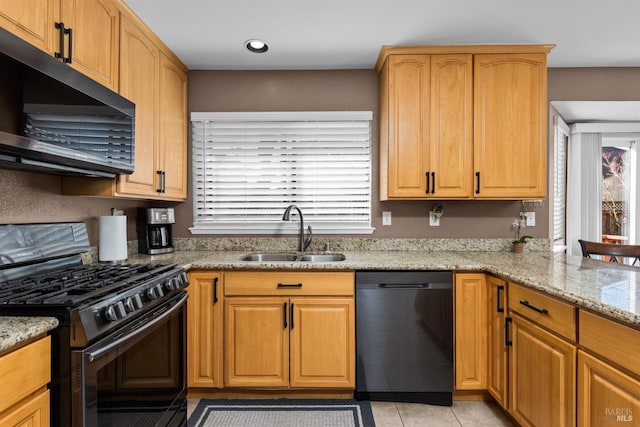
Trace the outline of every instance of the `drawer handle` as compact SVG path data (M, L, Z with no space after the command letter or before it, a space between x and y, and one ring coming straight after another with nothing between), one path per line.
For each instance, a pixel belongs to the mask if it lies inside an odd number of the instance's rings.
M304 285L301 283L294 283L290 284L282 283L278 283L277 286L279 288L300 288Z
M520 304L521 304L528 308L529 308L539 313L544 314L548 314L548 310L546 309L541 309L536 307L532 305L527 301L526 300L522 301L521 299Z

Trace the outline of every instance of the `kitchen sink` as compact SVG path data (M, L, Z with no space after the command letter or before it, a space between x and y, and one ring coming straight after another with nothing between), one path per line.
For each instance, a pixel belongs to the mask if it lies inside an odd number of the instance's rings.
M293 262L295 261L316 263L323 262L332 262L343 261L347 258L342 254L309 254L279 253L254 253L252 254L248 254L241 257L241 261L264 262Z
M280 262L295 261L299 258L297 254L270 253L256 253L246 255L241 258L242 261L268 262Z
M304 254L299 257L299 261L314 262L328 262L345 261L345 255L341 254Z

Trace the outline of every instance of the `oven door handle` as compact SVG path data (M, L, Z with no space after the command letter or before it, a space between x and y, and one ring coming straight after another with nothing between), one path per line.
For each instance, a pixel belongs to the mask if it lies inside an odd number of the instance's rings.
M107 353L144 333L148 330L154 328L154 326L160 323L180 310L186 302L188 296L185 292L176 303L168 310L152 320L146 323L141 327L122 337L101 347L94 349L86 354L89 362L92 362Z

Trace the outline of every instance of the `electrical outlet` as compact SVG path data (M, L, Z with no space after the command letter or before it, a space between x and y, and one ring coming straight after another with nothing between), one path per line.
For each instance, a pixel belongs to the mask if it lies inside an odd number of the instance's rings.
M535 226L535 212L525 212L525 224L527 227L531 227Z
M383 211L382 214L382 225L384 226L388 226L392 225L392 215L390 211Z
M432 226L440 226L440 217L436 216L435 212L433 211L429 211L429 225Z

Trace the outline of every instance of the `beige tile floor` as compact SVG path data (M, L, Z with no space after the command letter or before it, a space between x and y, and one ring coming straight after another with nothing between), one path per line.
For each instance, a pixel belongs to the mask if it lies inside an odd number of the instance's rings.
M427 405L423 404L386 402L371 402L376 427L462 427L513 427L507 416L494 403L477 401L455 401L452 407ZM188 416L192 413L198 403L198 399L188 399Z
M493 403L480 401L454 401L453 407L397 402L371 402L376 427L458 427L462 426L467 427L513 427L513 425L501 409Z

